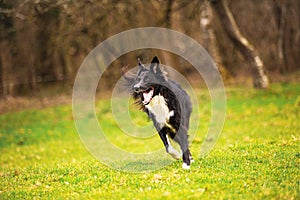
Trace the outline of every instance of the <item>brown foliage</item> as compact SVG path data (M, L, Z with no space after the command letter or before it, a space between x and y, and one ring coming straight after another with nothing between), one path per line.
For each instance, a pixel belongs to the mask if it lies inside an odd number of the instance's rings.
M78 68L85 57L93 48L108 37L125 30L138 27L153 26L168 27L183 32L201 43L209 42L207 48L219 51L210 53L219 60L221 71L233 78L239 77L242 72L249 71L247 60L243 59L234 44L230 42L219 22L213 18L209 25L210 29L207 35L215 39L205 41L205 33L200 25L202 7L205 1L191 1L187 0L181 1L175 1L171 0L165 1L154 0L150 1L121 1L117 0L109 1L100 1L86 0L82 1L46 0L41 1L37 0L22 1L1 0L0 8L0 96L14 96L22 94L28 94L46 88L54 82L60 82L69 87L73 82ZM230 0L229 7L243 35L254 45L266 68L267 74L292 72L299 69L300 55L299 51L300 41L300 4L298 0L282 1L278 0L268 1L255 0L251 1ZM107 87L113 86L113 79L120 77L120 66L126 65L135 66L137 56L151 57L148 51L139 50L129 55L121 56L103 76ZM154 52L160 55L165 63L172 65L181 72L193 76L189 66L179 57L160 51ZM178 67L184 63L183 67Z

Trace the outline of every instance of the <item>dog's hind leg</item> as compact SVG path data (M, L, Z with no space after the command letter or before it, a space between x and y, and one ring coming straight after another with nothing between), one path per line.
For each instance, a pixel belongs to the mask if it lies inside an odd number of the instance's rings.
M189 153L190 163L193 163L194 161L194 160L190 152L190 150L188 150Z
M180 129L174 138L174 139L180 146L182 152L182 158L183 162L182 167L184 169L190 169L191 158L191 154L189 148L188 141L188 137L186 131Z
M182 168L184 169L188 169L186 170L190 169L190 165L191 161L189 155L189 149L188 149L183 153L182 157L183 161Z

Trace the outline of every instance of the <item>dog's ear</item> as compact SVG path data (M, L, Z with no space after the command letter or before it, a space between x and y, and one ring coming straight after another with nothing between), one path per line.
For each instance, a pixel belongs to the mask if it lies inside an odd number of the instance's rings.
M142 70L146 68L142 63L140 59L141 58L138 58L138 62L139 70Z
M159 73L163 73L162 72L159 66L159 60L156 55L152 60L150 66L150 70L152 70L155 74Z

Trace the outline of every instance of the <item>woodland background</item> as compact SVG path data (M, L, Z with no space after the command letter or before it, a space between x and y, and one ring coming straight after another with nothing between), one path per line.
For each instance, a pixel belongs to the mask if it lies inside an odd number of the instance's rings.
M122 0L0 0L0 199L163 199L300 199L300 64L300 0ZM126 98L117 98L125 107L120 112L129 114L129 118L116 116L119 110L113 108L111 94L114 84L121 76L122 66L133 67L137 65L137 56L146 64L154 55L158 55L162 63L173 67L189 80L194 89L193 110L189 130L192 154L195 160L190 171L182 170L182 160L170 163L163 154L149 159L131 156L165 151L163 145L153 126L153 135L138 135L138 131L152 124L140 110ZM140 50L131 52L119 58L108 67L99 83L94 105L80 104L80 108L95 108L89 115L74 113L72 102L72 90L76 74L81 64L90 51L107 38L123 31L140 27L165 27L184 33L202 44L213 58L221 72L226 88L226 102L212 101L210 94L197 71L180 57L158 50ZM105 142L128 154L119 160ZM205 158L200 154L201 149L214 147ZM126 173L122 171L141 172L147 166L153 172L141 173ZM226 103L226 117L223 122L222 104ZM108 152L105 161L98 156ZM92 125L97 120L97 128ZM85 123L86 127L78 125ZM107 162L112 155L112 160Z
M235 22L233 27L239 29L237 36L241 36L249 41L249 48L253 47L263 63L263 71L271 82L281 81L286 74L294 74L294 78L299 80L300 60L300 0L233 0L223 1L213 0L209 1L199 0L154 0L148 1L128 0L124 1L118 0L109 1L105 0L4 0L0 0L0 97L8 97L32 95L55 88L59 88L60 92L70 92L78 69L83 60L93 48L110 36L129 29L140 27L165 27L182 32L196 40L206 48L217 64L226 83L247 83L253 79L253 68L243 53L243 49L226 28L226 19L220 15L220 7L213 6L225 3L227 12ZM123 56L114 63L102 77L105 83L102 87L111 88L114 80L121 76L121 67L125 65L136 66L136 57L140 57L147 62L153 55L145 55L143 51L137 51L127 56ZM192 77L195 72L186 65L180 65L180 58L164 52L158 52L164 64L172 65L187 77Z

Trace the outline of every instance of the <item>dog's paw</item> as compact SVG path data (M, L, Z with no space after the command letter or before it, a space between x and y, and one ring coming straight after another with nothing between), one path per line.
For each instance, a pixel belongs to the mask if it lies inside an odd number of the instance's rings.
M174 159L179 160L181 157L180 153L174 148L171 146L168 147L168 152Z
M186 170L190 170L190 166L188 165L186 164L188 163L183 163L182 165L182 169Z

